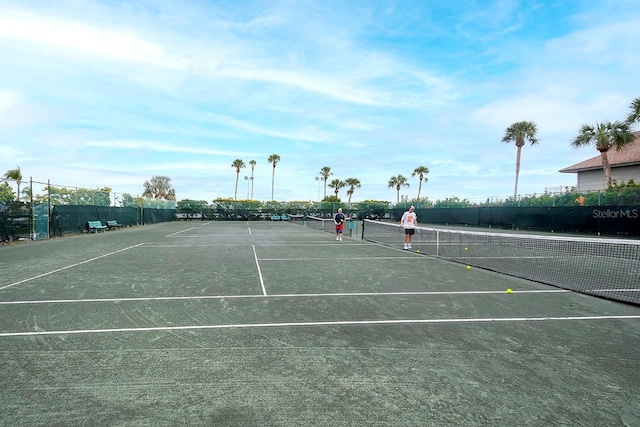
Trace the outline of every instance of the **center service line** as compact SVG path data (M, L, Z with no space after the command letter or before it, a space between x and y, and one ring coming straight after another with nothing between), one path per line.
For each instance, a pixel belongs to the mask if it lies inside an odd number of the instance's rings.
M267 292L265 287L264 285L263 276L262 276L260 267L257 255L255 248L255 245L252 245L252 247L256 264L257 271L259 276L261 286L263 293L264 296L267 296Z

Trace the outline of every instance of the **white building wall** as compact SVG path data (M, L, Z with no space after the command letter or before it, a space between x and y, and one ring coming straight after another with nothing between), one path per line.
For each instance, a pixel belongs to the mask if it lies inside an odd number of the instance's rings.
M614 168L612 171L612 177L616 182L620 183L624 182L627 183L632 178L636 184L640 184L640 165L635 166L631 166L620 168Z
M605 189L605 179L604 170L594 170L578 172L577 183L577 189L582 192L602 190ZM636 184L640 184L640 165L633 166L621 167L612 168L612 179L619 183L626 182L633 178Z
M577 188L579 192L584 192L601 190L605 188L605 176L603 170L592 170L586 171L578 172L577 177L578 182L577 184Z

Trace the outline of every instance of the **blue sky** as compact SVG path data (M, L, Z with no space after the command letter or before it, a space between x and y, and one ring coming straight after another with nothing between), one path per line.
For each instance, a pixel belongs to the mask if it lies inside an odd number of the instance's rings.
M362 184L351 200L396 200L396 191L387 186L390 177L403 173L412 184L400 194L416 197L419 183L410 173L420 165L431 169L421 194L435 200L455 196L476 201L513 195L516 146L500 142L507 126L522 119L537 123L539 145L523 147L518 193L541 193L548 187L575 185L577 176L557 171L598 154L593 148L571 149L570 143L582 124L626 119L631 101L640 95L640 24L640 3L636 0L461 0L446 2L407 0L132 1L60 0L53 2L0 0L0 174L19 165L25 179L88 188L111 187L116 193L142 194L144 182L156 174L169 176L179 200L234 197L236 174L230 163L240 157L248 166L239 174L238 199L248 197L249 160L255 160L254 199L271 199L271 153L281 155L275 171L275 200L317 200L323 191L316 179L322 166L330 166L334 179L358 178Z

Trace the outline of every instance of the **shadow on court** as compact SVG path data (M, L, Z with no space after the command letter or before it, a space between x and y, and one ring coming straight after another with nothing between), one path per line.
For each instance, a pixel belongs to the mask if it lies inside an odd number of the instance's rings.
M401 250L347 238L337 243L332 234L289 223L251 222L175 222L0 248L0 425L285 425L471 425L582 425L587 426L638 425L640 409L640 308L597 298Z

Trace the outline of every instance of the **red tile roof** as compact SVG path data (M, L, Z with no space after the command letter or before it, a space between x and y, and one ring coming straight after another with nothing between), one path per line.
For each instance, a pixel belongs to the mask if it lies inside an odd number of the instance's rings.
M640 131L634 132L635 138L634 142L621 151L617 151L614 147L607 152L607 158L612 168L640 164ZM573 172L578 172L588 170L595 170L603 168L600 154L596 156L584 161L562 169L558 172L566 173Z

